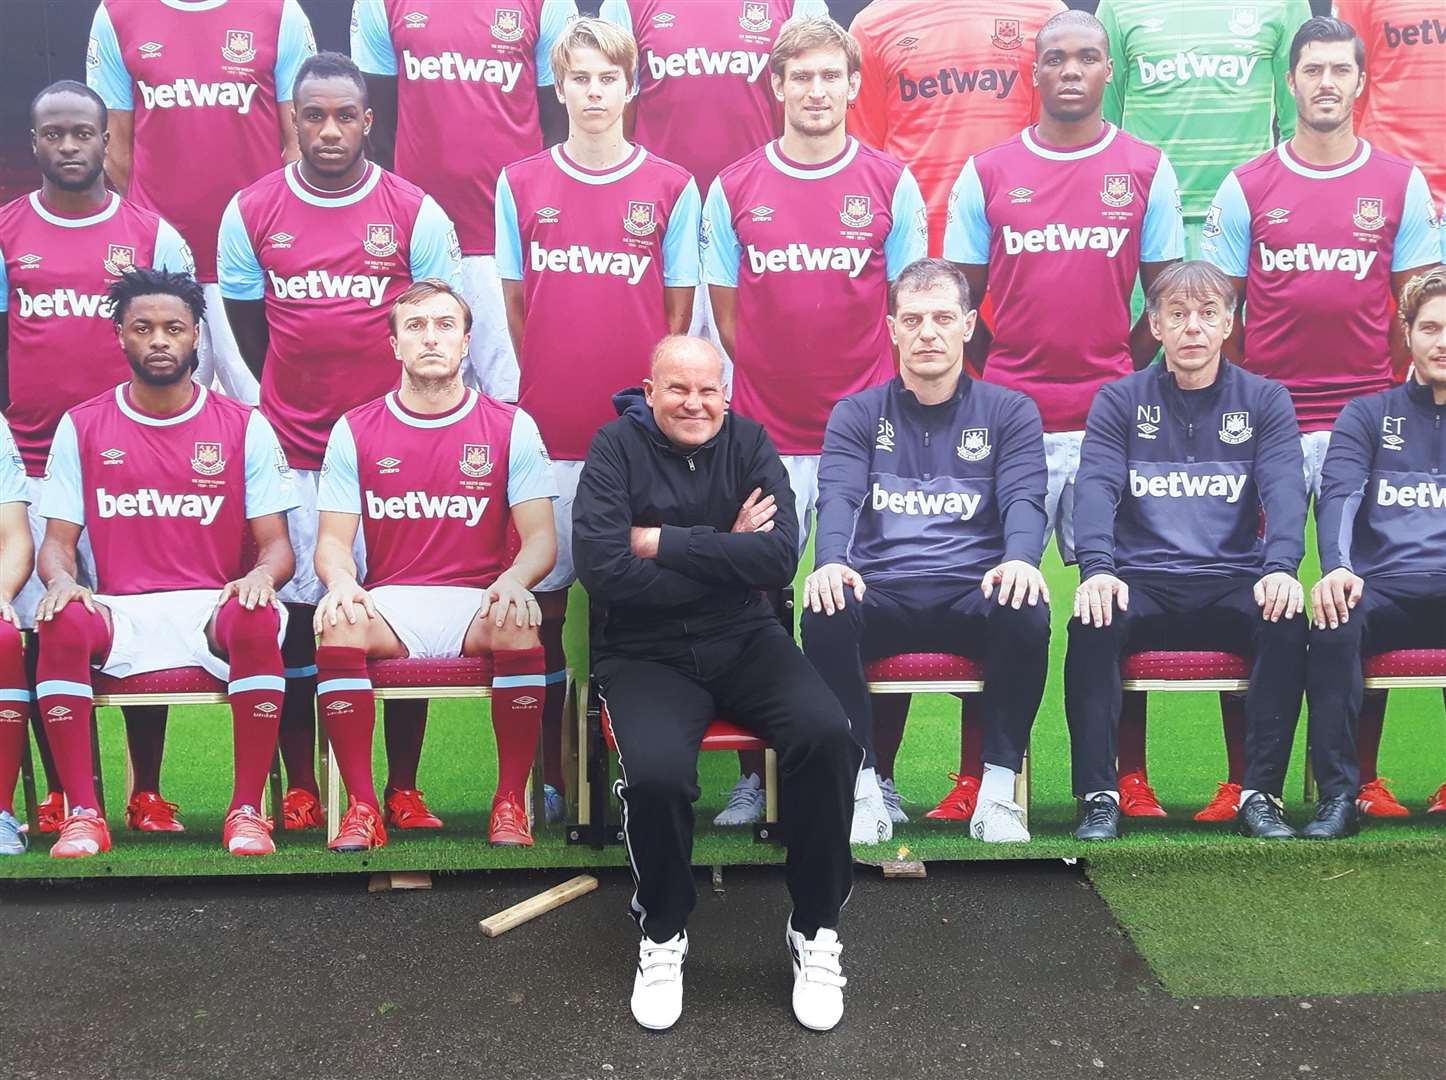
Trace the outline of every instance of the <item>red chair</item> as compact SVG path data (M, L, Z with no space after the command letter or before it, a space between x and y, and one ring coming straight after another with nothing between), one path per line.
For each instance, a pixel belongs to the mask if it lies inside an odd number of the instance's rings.
M160 706L183 705L227 705L226 685L201 667L185 667L116 678L96 672L93 681L95 707L141 705ZM38 828L38 811L36 807L33 765L27 744L23 767L27 815L33 829ZM99 743L96 714L91 711L93 775L97 797L104 813L105 798L101 774ZM279 754L274 754L269 776L268 791L270 808L280 809L282 794ZM134 776L128 748L125 757L127 802L131 795Z
M908 653L872 660L865 664L866 687L871 694L943 693L957 695L982 692L983 688L983 665L981 661L950 653ZM1024 809L1027 826L1029 803L1029 757L1026 751L1022 766L1016 776L1014 799Z
M610 718L598 692L596 678L590 674L581 696L583 705L578 714L578 822L569 826L567 838L569 844L588 844L599 850L610 844L625 842L621 824L608 821L607 807L611 786L612 763L617 751ZM700 747L703 752L720 751L763 750L765 757L765 821L754 826L755 841L766 842L778 841L777 755L766 742L724 715L711 720ZM792 633L794 603L792 589L784 589L773 602L780 621ZM590 642L597 640L603 610L596 604L590 606Z
M492 661L489 655L477 657L383 659L368 662L369 673L376 700L491 698ZM325 797L329 840L334 839L338 831L343 808L341 802L341 779L322 725L318 732L326 765L326 786ZM540 741L538 755L526 798L530 802L534 823L545 822L542 785L534 781L540 770ZM573 691L570 674L566 685L569 702Z

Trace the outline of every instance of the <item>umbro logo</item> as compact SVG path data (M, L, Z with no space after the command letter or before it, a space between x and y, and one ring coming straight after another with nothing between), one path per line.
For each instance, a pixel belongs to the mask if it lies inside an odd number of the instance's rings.
M149 59L158 58L163 47L162 44L154 41L148 41L138 46L138 50L144 59Z
M0 710L0 721L11 722L18 722L23 720L23 714L19 711L11 709Z
M100 452L104 464L109 465L122 464L125 455L125 451L115 448L111 448Z
M652 17L652 25L658 29L666 29L671 27L677 19L672 13L666 12L659 12Z
M545 206L536 210L536 216L540 222L554 222L560 218L560 210L549 206Z
M400 459L391 456L387 456L375 462L382 473L394 473L398 471L398 467L401 463Z
M409 12L403 16L403 22L406 29L421 29L426 26L429 18L428 14L419 12Z
M770 221L774 212L773 208L761 204L749 211L754 222L763 222Z
M514 698L514 704L519 706L530 707L538 704L539 699L530 695L526 695Z
M57 721L71 718L72 712L68 707L61 705L57 705L46 711L46 716Z
M36 267L40 264L42 257L33 253L28 253L16 259L22 269L28 269Z
M1265 213L1265 217L1268 223L1272 224L1283 223L1287 221L1291 212L1289 209L1277 207Z
M913 36L906 36L895 43L897 47L906 51L910 51L916 49L920 43L918 38Z
M332 715L338 715L352 711L352 703L342 700L329 702L325 710Z
M273 702L262 702L255 705L254 711L266 715L275 714L281 707Z
M290 248L296 238L291 234L283 231L271 235L268 239L273 246L280 249Z
M1023 186L1010 190L1008 194L1012 202L1016 204L1027 203L1031 201L1034 191Z

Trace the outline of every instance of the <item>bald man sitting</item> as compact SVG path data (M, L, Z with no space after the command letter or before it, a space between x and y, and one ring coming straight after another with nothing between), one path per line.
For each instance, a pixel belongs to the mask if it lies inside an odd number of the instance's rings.
M595 668L618 746L624 830L637 886L631 908L642 934L631 1007L640 1025L657 1031L672 1026L682 1011L682 965L687 953L686 921L695 901L691 857L699 746L709 721L722 711L767 740L779 754L781 819L786 828L788 885L794 905L786 936L794 973L793 1010L804 1026L825 1031L838 1023L843 1009L838 918L853 881L849 838L854 784L862 759L837 699L796 646L763 594L792 583L797 561L795 502L778 454L760 424L726 413L722 361L716 349L704 339L676 335L658 343L644 385L615 395L618 417L595 436L581 473L574 510L573 551L579 579L607 616L593 643Z

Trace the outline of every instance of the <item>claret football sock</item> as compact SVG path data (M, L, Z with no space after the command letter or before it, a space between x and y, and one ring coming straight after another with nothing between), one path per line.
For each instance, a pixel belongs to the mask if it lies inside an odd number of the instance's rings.
M372 774L372 749L375 714L374 694L367 667L365 651L361 648L322 646L316 649L318 705L337 766L349 794L357 801L380 811Z
M23 649L19 631L9 622L0 621L0 811L13 813L13 795L26 743L31 695L26 675Z
M496 650L493 654L494 671L491 708L498 753L498 795L512 793L520 797L524 791L534 758L542 722L542 710L546 684L544 651L540 648L518 650Z
M271 606L247 611L233 599L220 609L215 620L215 637L227 652L230 670L228 693L233 721L234 775L233 796L228 813L244 806L258 807L276 745L286 686L283 664L278 643L279 613Z
M40 649L37 670L37 695L39 708L70 808L98 806L93 782L90 716L93 700L90 665L102 661L110 649L110 633L101 614L88 611L80 602L72 602L39 628Z

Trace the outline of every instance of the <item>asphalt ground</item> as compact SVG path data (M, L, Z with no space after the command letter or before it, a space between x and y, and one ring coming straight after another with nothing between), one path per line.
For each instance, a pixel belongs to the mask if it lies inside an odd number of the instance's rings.
M607 1078L987 1077L991 1080L1074 1077L1437 1080L1446 1070L1446 993L1348 998L1182 999L1165 994L1079 869L1057 863L931 865L927 880L886 880L862 866L843 928L847 1012L839 1030L822 1036L799 1028L789 1011L790 974L782 939L789 903L777 868L728 869L719 895L700 871L683 1019L671 1033L646 1033L627 1012L637 934L624 914L632 883L625 872L602 871L599 890L494 940L481 936L478 920L567 878L569 871L439 876L432 890L367 894L365 877L8 883L0 893L0 1077L99 1080L424 1077Z

